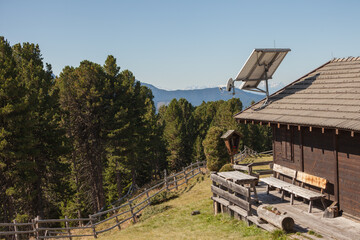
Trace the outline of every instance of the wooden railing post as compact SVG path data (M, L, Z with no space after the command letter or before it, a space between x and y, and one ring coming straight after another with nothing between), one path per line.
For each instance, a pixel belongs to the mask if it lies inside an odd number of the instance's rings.
M94 239L95 238L97 238L97 235L94 223L94 219L95 220L92 215L89 215L90 222L93 232Z
M34 225L33 225L34 227L36 238L38 240L40 235L39 232L39 224L40 216L37 216L34 221Z
M66 219L65 223L65 227L68 233L69 239L72 240L71 234L71 230L69 229L69 225L68 218L69 217L65 216L65 221Z
M177 179L175 175L174 177L173 177L176 190L178 190L178 188Z
M115 218L117 225L119 222L118 217L116 216ZM114 210L112 211L115 216L117 213L116 210ZM120 231L121 229L120 225L119 224L118 226L117 226ZM113 207L115 206L111 205L112 208L115 208Z
M133 212L134 209L132 205L132 201L131 200L127 201L129 202L130 211L133 219L133 223L136 223L136 216L134 214L134 210Z
M145 189L148 203L151 204L151 202L149 196L149 191L146 189Z
M18 236L17 231L18 231L17 226L17 221L15 220L13 220L14 226L15 235L13 236L15 236L15 240L18 240Z
M188 183L187 174L185 169L183 166L184 177L185 175L185 182L187 186Z
M164 179L167 192L169 189L167 176L167 172L165 168L164 171Z

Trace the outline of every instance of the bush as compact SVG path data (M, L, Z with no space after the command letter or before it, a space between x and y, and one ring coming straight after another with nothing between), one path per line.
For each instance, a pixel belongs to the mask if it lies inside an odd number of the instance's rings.
M228 164L223 165L219 171L220 172L224 172L233 171L234 170L232 164L228 163Z
M203 142L205 157L206 155L207 164L207 168L211 171L219 171L220 168L229 161L229 156L226 149L224 142L220 137L221 137L224 131L224 130L220 128L215 126L210 128Z

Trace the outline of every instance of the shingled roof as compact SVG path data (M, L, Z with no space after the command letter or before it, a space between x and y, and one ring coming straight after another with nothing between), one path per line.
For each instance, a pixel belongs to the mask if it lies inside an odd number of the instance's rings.
M294 125L339 129L354 131L360 131L360 57L350 57L348 58L334 59L330 61L280 90L269 97L270 104L263 108L259 109L263 104L263 100L239 113L235 115L236 120L241 120L256 121Z

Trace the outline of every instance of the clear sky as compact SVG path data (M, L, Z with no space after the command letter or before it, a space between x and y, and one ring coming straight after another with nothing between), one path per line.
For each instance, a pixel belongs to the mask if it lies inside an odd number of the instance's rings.
M292 49L274 75L273 82L290 83L335 57L360 56L360 0L349 1L315 0L292 1L260 0L256 1L204 0L145 0L113 1L67 0L53 1L49 0L37 1L0 0L0 35L4 36L12 45L21 42L30 42L39 44L45 62L50 63L53 67L54 74L58 75L66 65L77 66L84 59L103 64L108 54L114 55L122 69L130 69L138 80L166 89L184 89L224 85L230 77L234 78L254 48L270 48L275 47Z

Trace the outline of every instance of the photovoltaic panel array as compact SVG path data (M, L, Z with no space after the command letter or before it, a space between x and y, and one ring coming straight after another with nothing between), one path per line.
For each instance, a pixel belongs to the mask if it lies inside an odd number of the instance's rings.
M252 53L238 74L234 81L243 81L239 89L247 90L251 90L258 89L258 86L262 80L266 80L271 79L274 73L286 55L291 50L287 48L274 48L270 49L254 49Z

